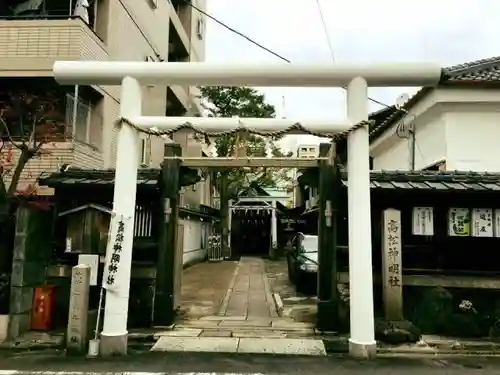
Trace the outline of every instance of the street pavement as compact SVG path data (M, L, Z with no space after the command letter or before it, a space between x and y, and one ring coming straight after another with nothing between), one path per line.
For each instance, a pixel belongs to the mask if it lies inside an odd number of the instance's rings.
M144 375L197 374L203 375L232 374L284 374L319 375L323 374L354 375L368 372L375 375L383 374L426 375L435 373L464 375L479 374L500 374L500 357L479 357L424 355L417 358L415 353L412 357L385 354L372 361L357 361L345 355L324 355L320 356L230 353L214 353L214 348L207 348L208 352L166 351L151 352L151 344L139 343L130 346L129 356L104 359L91 359L67 356L63 350L51 349L28 350L10 349L0 350L0 375L93 375L97 374ZM315 341L312 329L303 327L309 323L309 309L303 322L287 322L287 326L275 327L277 321L290 318L279 318L272 300L272 292L278 293L292 302L303 301L287 283L284 265L276 263L268 264L259 259L243 258L241 262L206 263L186 270L182 294L183 315L173 329L162 333L165 342L171 342L184 332L201 339L206 336L248 339L254 337L277 337L276 342L280 341L279 337L291 338L295 334L298 339L311 336L309 341Z
M17 353L11 352L0 353L0 375L71 375L112 374L135 375L204 374L324 374L352 375L364 373L381 374L427 375L439 372L441 374L498 374L500 370L500 358L470 357L436 357L420 358L380 357L372 361L360 361L344 356L309 357L305 356L286 356L198 353L161 353L137 351L124 358L100 359L91 359L68 357L61 353L53 351L40 351L31 353L21 352Z

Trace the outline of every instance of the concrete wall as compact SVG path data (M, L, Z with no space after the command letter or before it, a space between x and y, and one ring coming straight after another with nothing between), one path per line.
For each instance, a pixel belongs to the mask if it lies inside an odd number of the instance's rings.
M470 89L449 88L435 90L411 109L403 122L413 122L415 127L415 169L422 169L433 165L438 162L445 161L447 170L483 171L500 172L500 150L496 141L500 133L500 90ZM374 159L374 170L409 170L411 166L411 156L412 142L410 138L405 139L397 136L396 131L397 124L393 126L371 144L371 154Z

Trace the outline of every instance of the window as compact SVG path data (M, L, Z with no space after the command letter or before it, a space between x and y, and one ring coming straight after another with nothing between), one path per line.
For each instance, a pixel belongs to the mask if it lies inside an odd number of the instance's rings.
M103 101L95 105L92 102L81 97L76 97L71 94L66 94L66 109L65 113L66 119L66 123L70 129L73 139L90 145L99 149L102 147L102 117L98 110Z
M198 18L196 26L196 34L198 38L198 39L202 40L204 36L205 31L205 27L203 18Z
M311 252L313 253L318 252L318 238L317 236L309 235L305 235L301 243L301 249L300 247L301 252L307 253Z

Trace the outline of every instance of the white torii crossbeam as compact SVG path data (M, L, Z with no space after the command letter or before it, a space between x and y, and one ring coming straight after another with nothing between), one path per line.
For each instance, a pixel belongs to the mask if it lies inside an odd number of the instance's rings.
M244 123L256 130L267 131L282 130L294 122L286 120L238 119L218 119L143 117L141 108L142 96L141 84L243 86L322 87L347 87L347 119L343 121L301 122L304 127L330 134L345 130L352 125L368 119L368 86L383 87L406 86L433 86L439 83L443 69L435 63L412 63L408 62L364 64L348 63L308 64L225 64L203 63L56 61L53 68L55 79L61 84L98 85L121 85L120 116L129 120L137 127L147 129L154 127L164 130L173 129L185 122L193 122L205 131L223 131L236 128ZM361 127L348 134L348 209L349 243L350 319L350 353L355 357L369 358L375 354L372 263L371 223L369 169L369 136L367 127ZM114 287L108 291L106 298L104 326L101 336L101 351L103 355L127 354L127 322L135 205L137 172L139 157L138 129L123 122L118 134L113 210L116 218L121 215L132 219L126 221L119 267Z

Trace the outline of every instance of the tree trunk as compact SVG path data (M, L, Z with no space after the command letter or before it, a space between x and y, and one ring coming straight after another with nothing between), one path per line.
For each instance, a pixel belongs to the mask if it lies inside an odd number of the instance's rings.
M229 187L228 172L225 171L221 173L220 182L220 212L221 236L221 251L223 257L231 257L230 251L229 224Z
M8 189L5 183L4 176L0 176L0 273L10 272L12 265L13 239L15 228L15 217L13 209L15 208L16 195L17 187L21 177L21 174L27 163L35 153L27 148L22 148L17 164L15 168Z

